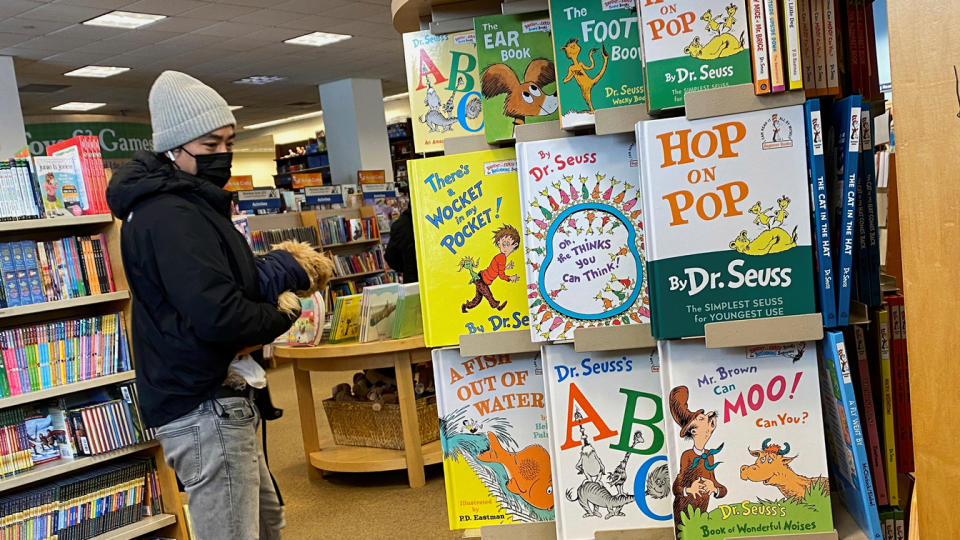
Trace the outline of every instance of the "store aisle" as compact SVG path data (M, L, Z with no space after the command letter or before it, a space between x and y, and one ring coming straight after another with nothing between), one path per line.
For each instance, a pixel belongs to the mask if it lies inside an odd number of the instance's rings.
M303 460L301 435L292 368L287 364L269 372L268 377L275 405L284 410L284 417L268 424L268 448L270 464L285 500L287 525L284 534L284 540L345 539L421 539L462 538L460 534L448 530L442 468L437 464L426 469L426 487L412 490L408 487L405 471L356 474L330 473L320 481L312 483L307 479ZM317 406L335 384L350 381L353 372L341 373L312 373ZM319 411L321 437L331 437L325 416Z

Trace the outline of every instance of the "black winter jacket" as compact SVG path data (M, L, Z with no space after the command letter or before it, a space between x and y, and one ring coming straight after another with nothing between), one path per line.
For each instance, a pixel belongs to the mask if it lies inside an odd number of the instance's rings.
M141 151L115 173L105 194L112 212L123 221L121 239L123 264L132 293L132 345L137 371L136 375L142 411L148 426L160 426L186 413L211 397L225 378L228 366L240 349L270 342L289 328L292 322L260 293L257 264L243 235L235 229L229 217L231 194L202 179L175 169L170 162L154 153Z
M415 239L413 227L411 210L408 208L401 213L391 227L389 241L385 253L386 262L392 269L402 274L404 283L418 282L418 271L415 247Z

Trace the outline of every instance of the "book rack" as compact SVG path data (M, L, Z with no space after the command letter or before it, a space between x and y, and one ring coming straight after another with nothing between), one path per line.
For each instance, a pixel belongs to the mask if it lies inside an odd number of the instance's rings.
M704 325L706 348L718 348L750 346L816 340L823 339L823 319L820 313L729 321L708 323Z
M800 90L788 91L756 96L752 82L745 84L689 92L684 95L685 113L687 119L692 120L760 110L771 108L804 104L806 97L804 91Z
M541 344L531 341L529 329L516 330L460 335L459 340L460 353L461 357L471 357L498 354L514 354L539 352Z
M453 137L444 139L444 155L452 155L499 148L496 146L490 145L486 142L485 135L481 134Z
M596 134L603 135L621 133L633 133L638 122L652 119L649 115L645 104L640 104L609 108L596 110L594 114Z
M503 14L518 14L539 11L546 11L548 8L548 2L545 0L503 0L501 8Z
M530 123L516 126L515 131L515 139L517 143L560 138L573 136L577 134L576 132L562 129L560 120L555 120L546 122Z
M652 337L650 324L630 324L630 325L589 328L579 328L574 331L574 348L576 352L586 352L633 349L652 348L656 347L656 340Z

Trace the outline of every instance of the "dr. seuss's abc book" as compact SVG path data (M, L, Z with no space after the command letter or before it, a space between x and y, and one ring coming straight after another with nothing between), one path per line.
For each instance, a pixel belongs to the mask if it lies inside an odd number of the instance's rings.
M427 30L403 34L406 67L415 149L417 153L443 151L443 139L479 133L483 128L483 121L476 53L476 42L473 30L441 35L433 35Z
M550 0L550 10L553 27L553 40L562 127L569 128L594 124L594 110L645 103L640 32L636 3L632 0Z
M644 252L645 247L638 176L636 144L632 133L600 136L589 135L517 144L518 168L520 172L528 298L532 339L536 341L572 339L576 328L650 322Z
M822 344L821 394L830 452L834 487L845 507L870 540L884 540L870 473L870 469L851 371L850 359L847 352L842 333L835 331L826 331Z
M432 356L437 394L437 405L450 529L478 528L487 525L554 520L554 491L552 483L542 365L539 354L482 356L470 358L461 357L457 348L433 349Z
M637 135L640 148L641 181L647 246L653 336L662 339L703 335L704 323L803 314L815 312L809 186L806 170L805 118L802 105L691 121L681 117L637 123Z
M562 540L593 539L595 531L668 527L671 521L671 487L664 444L664 420L660 386L660 369L656 350L635 350L577 353L571 344L542 345L543 352L551 454L554 466L553 484L557 495L557 537Z
M459 335L529 328L521 221L515 153L512 148L507 148L409 161L411 201L426 345L432 347L458 344Z
M665 420L674 520L678 540L722 540L727 538L798 534L833 530L833 525L815 342L718 349L707 349L702 341L659 341Z
M558 119L558 99L549 13L543 11L516 15L498 15L474 18L481 83L482 103L485 121L484 131L488 143L514 140L514 130L517 125Z
M748 27L751 16L746 10L743 0L639 0L646 78L647 108L652 111L684 106L684 96L686 92L753 82Z

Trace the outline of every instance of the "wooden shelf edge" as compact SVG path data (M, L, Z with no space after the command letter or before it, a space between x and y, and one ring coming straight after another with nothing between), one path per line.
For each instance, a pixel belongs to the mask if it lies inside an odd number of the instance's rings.
M312 466L323 471L342 472L374 472L403 469L407 468L405 450L398 450L356 446L330 445L310 454L310 462ZM421 449L424 465L440 463L442 459L442 448L439 440L422 445Z
M756 96L752 82L738 85L689 92L684 95L685 113L688 120L692 120L767 109L804 104L806 97L803 90L786 91Z
M0 320L29 315L105 303L130 299L130 295L129 291L118 291L116 292L106 293L56 301L43 302L24 306L0 308Z
M513 523L498 525L489 525L480 527L480 539L485 540L553 540L557 539L556 521L547 521L528 523ZM672 529L669 529L671 533L672 540Z
M329 282L339 281L363 277L377 274L384 273L388 270L376 270L372 271L359 273L342 276L337 276L330 279Z
M112 214L98 214L86 216L57 218L45 218L28 220L0 222L0 233L23 232L37 230L56 229L61 228L108 224L113 222L113 218Z
M26 472L0 480L0 494L10 490L80 470L124 456L159 446L156 441L149 441L144 443L140 443L109 452L92 456L82 456L67 460L62 459L40 465Z
M750 346L805 341L815 341L823 339L823 321L821 312L808 314L707 323L704 327L706 348L720 348Z
M526 329L459 335L460 354L463 358L496 354L518 354L540 352L540 343L532 341L530 331Z
M135 379L135 370L117 373L46 389L8 397L0 398L0 409L21 405L68 394L130 380Z
M634 133L637 123L641 121L645 121L651 118L648 114L646 104L638 104L620 107L616 107L596 110L594 114L596 130L596 135L601 135L621 133Z
M380 242L381 238L374 238L372 239L366 239L355 241L339 243L335 243L326 245L321 244L318 249L330 249L351 246L369 244Z
M499 148L500 147L488 144L483 133L479 134L445 138L443 143L444 147L443 151L444 155L453 155Z
M576 352L593 352L617 350L640 349L656 347L657 343L651 333L651 326L647 324L629 324L629 325L589 328L579 328L574 331L574 348Z
M176 523L176 516L169 514L159 514L154 516L146 517L134 523L94 537L90 540L131 540Z

